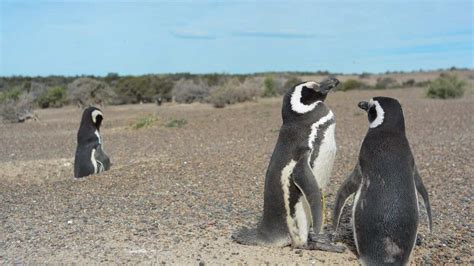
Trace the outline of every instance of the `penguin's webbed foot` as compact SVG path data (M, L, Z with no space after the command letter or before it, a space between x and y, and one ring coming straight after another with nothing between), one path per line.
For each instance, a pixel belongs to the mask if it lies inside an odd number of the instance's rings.
M318 250L325 251L329 252L342 253L345 251L346 247L341 245L334 244L331 239L331 236L327 234L319 234L317 235L313 233L311 233L308 238L308 242L306 248L310 250Z

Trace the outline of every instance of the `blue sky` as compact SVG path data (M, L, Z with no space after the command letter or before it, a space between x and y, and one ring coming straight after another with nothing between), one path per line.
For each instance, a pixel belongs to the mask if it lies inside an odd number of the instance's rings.
M453 66L474 68L473 4L471 0L419 1L397 0L391 1L358 1L354 0L338 1L104 1L52 1L0 0L0 75L75 75L82 74L105 75L110 72L122 74L170 73L178 72L206 73L211 72L246 73L268 71L311 71L326 70L345 73L362 72L384 72L388 70L408 70L447 68Z

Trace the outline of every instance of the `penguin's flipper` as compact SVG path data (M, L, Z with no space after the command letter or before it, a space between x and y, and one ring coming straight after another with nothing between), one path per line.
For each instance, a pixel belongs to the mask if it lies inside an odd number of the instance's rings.
M431 207L430 205L428 193L417 170L415 166L414 176L415 184L417 190L421 195L423 198L424 202L427 212L429 220L429 222L430 234L432 231L432 222Z
M334 206L333 217L333 226L335 231L337 231L338 226L341 213L347 199L350 195L356 192L360 185L361 181L361 173L359 163L357 165L338 190Z
M95 149L96 149L95 154L95 158L99 167L98 172L98 173L109 170L110 168L110 160L103 150L100 144L98 145L97 145Z
M312 227L314 232L320 232L322 225L323 220L322 205L322 196L320 188L314 176L309 163L310 154L309 151L303 154L296 164L293 170L292 176L292 180L299 189L303 194L309 205L311 212Z

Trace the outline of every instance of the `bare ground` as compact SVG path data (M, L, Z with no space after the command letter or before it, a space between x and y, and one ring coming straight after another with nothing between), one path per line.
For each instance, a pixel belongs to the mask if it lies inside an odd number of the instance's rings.
M280 111L282 99L276 98L218 109L203 104L158 106L153 105L113 106L104 108L105 118L102 131L106 151L114 162L111 171L81 179L73 179L73 158L81 110L71 107L38 111L41 122L0 126L0 262L112 262L219 263L243 263L356 264L356 256L349 250L342 254L279 248L241 246L231 241L230 236L236 228L257 223L262 208L264 176L281 124ZM414 262L444 263L449 262L474 264L472 211L474 162L474 95L470 93L458 100L425 100L422 89L397 89L399 90L335 92L329 95L327 102L336 114L338 153L328 193L328 204L332 206L336 190L355 164L359 147L367 129L367 116L357 108L358 101L381 95L399 98L404 108L408 136L421 175L430 194L434 221L434 232L429 235L425 212L420 224L421 244L414 249ZM150 127L134 130L129 126L146 114L155 114L159 120ZM166 123L174 119L185 119L188 123L182 127L165 127Z

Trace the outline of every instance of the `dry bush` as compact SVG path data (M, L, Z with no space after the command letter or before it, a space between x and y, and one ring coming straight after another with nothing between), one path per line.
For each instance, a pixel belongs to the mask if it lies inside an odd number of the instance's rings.
M403 87L411 87L415 86L416 82L414 79L409 79L405 81L402 84Z
M174 86L172 94L175 101L179 103L205 102L208 97L209 97L210 93L210 88L200 80L195 81L188 79L181 79Z
M107 83L103 82L90 78L78 78L68 85L68 93L70 102L80 106L97 105L111 104L115 104L119 103L116 94L113 90Z
M294 87L294 86L303 82L301 79L295 76L292 76L287 80L286 81L282 87L280 94L284 94L290 89Z
M31 93L22 93L16 100L12 99L7 99L0 103L0 117L3 123L10 123L23 122L29 119L39 120L33 110L33 106L34 98Z
M257 98L260 93L260 86L256 80L248 78L242 83L237 79L231 79L225 84L221 86L214 88L211 92L208 101L213 104L217 108L222 108L227 105L242 102L254 100Z
M398 86L398 82L393 78L389 77L384 77L380 78L377 78L377 83L376 81L375 89L384 89L393 88L397 86Z

